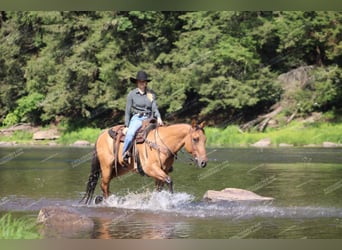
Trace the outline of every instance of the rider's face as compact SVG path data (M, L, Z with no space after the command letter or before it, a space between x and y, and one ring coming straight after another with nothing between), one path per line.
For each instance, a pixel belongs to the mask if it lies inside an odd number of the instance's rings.
M137 82L138 86L139 89L144 90L145 89L147 85L147 81L142 80L138 80Z

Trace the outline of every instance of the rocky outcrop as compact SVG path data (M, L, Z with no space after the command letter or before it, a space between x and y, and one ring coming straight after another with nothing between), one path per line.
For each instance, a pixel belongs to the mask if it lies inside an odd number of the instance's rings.
M57 130L58 129L53 128L52 129L46 130L42 130L38 131L33 134L33 139L36 140L54 140L59 138L59 134Z
M333 147L341 147L342 145L342 144L339 144L331 142L323 142L322 146L326 148Z
M207 201L215 202L220 201L269 201L275 199L271 197L265 197L258 195L253 192L247 190L234 188L226 188L222 190L221 191L209 190L204 194L203 199Z
M17 142L16 141L8 142L4 142L0 141L0 146L4 146L5 147L9 146L13 146L17 145Z
M294 147L294 145L293 144L281 143L280 142L279 147Z
M271 146L271 140L269 138L266 138L262 139L255 143L250 146L257 147L267 147Z
M9 136L11 136L14 132L19 131L26 131L32 133L36 132L40 129L38 128L33 126L27 123L22 123L15 125L8 128L0 129L0 135Z
M78 233L90 231L94 228L94 222L89 218L85 216L73 209L68 207L62 206L51 206L42 208L39 213L37 219L37 223L42 224L42 233L45 237L49 238L51 237L55 238L64 237L69 237L72 235L77 235Z
M72 145L73 146L77 146L82 147L83 146L87 146L91 145L89 141L83 140L79 140L75 141Z

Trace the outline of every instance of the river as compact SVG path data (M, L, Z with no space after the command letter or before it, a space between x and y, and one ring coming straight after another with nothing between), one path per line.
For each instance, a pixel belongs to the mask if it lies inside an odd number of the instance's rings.
M342 148L232 148L207 148L209 160L208 166L203 169L196 168L191 162L187 153L179 152L178 159L174 165L174 171L170 174L174 182L175 193L171 195L167 191L155 192L153 179L132 173L112 180L110 189L112 194L104 204L86 206L78 203L84 193L90 167L92 148L58 147L0 147L0 215L9 212L17 216L36 217L41 208L47 206L69 206L92 218L96 225L89 231L45 236L50 237L87 239L91 238L126 239L227 239L235 238L262 239L299 239L303 238L314 239L342 239ZM209 203L201 200L207 190L221 190L228 187L246 189L263 196L275 197L274 201L250 204L233 202ZM100 194L99 184L95 193Z

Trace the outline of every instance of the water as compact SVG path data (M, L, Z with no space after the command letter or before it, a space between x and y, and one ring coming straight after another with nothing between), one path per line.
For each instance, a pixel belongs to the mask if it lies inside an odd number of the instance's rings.
M186 153L180 153L171 176L174 182L175 193L171 195L167 191L155 192L153 179L135 174L129 174L112 180L111 187L112 195L101 205L92 204L87 206L78 203L84 193L90 167L92 148L44 148L10 147L0 149L0 215L9 211L18 216L36 217L42 207L53 205L67 206L77 210L94 220L96 226L91 230L82 232L47 234L46 237L81 238L173 239L178 238L205 239L254 238L277 238L288 239L311 238L342 238L342 149L338 148L233 149L206 149L210 161L206 169L199 169L190 164L189 157ZM274 201L255 203L224 202L218 203L209 203L201 200L207 190L221 190L227 187L247 189L260 195L274 197ZM100 195L99 184L96 191Z

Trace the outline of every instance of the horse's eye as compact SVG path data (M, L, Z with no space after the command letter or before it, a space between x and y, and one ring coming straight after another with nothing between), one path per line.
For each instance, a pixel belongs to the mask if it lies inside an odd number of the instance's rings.
M196 143L199 141L199 138L192 138L193 142Z

